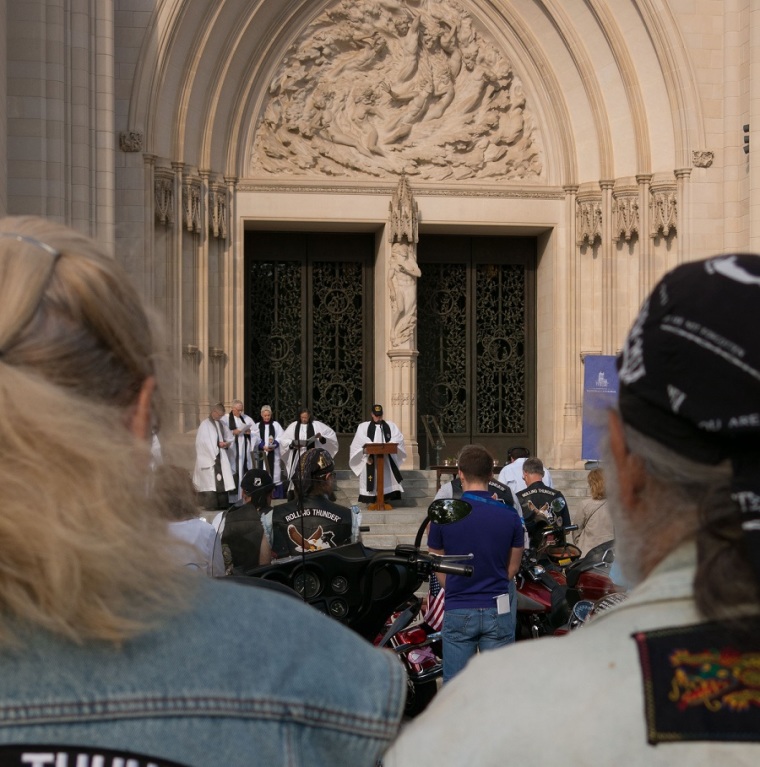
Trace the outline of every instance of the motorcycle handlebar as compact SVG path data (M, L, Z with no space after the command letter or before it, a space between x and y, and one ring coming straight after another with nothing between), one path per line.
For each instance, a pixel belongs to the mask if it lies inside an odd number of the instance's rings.
M442 563L433 564L433 570L446 574L457 575L466 577L470 577L473 575L474 569L472 565L463 565Z

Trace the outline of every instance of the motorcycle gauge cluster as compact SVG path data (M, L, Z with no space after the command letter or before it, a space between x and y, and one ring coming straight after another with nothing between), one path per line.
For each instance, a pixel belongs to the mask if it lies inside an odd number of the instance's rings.
M348 579L344 576L340 575L334 577L331 581L331 587L333 591L337 594L344 594L348 590L349 584Z
M318 595L321 589L320 579L312 572L308 570L301 570L293 576L293 589L306 600L311 599Z

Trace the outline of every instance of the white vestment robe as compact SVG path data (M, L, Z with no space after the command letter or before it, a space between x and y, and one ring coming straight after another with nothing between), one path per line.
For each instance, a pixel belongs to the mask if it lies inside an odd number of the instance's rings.
M349 466L360 481L360 496L376 498L376 487L368 491L367 484L366 466L369 456L364 453L364 446L369 443L384 444L385 440L381 423L374 424L372 420L359 425L356 432L350 448ZM391 456L397 467L401 466L406 457L404 437L394 422L384 421L390 427L390 437L389 442L398 444L398 452L392 456L387 455L383 456L384 464L384 481L383 494L387 495L393 492L403 492L403 488L396 479L391 468L390 461ZM368 432L371 424L375 425L374 437L370 438ZM379 456L374 456L376 461Z
M230 437L224 425L215 421L209 417L200 424L196 437L196 459L193 477L194 486L198 492L216 492L215 466L216 456L220 453L220 461L225 490L229 492L235 491L235 486L227 452L219 447L218 443L221 438L224 442Z
M321 447L327 450L334 459L338 451L338 443L337 436L333 429L322 422L313 419L312 424L314 437L319 434L327 441L323 444L320 439L316 439L307 447L301 447L297 449L290 449L291 444L295 441L305 442L308 438L308 424L303 424L298 421L292 422L283 433L280 441L280 445L287 471L288 478L292 479L293 474L298 465L298 458L308 449L315 447Z
M233 503L240 499L240 484L246 471L256 467L250 452L255 448L256 437L255 430L256 425L252 418L244 413L235 417L236 428L242 430L237 436L233 435L229 422L229 413L225 413L220 420L224 427L226 436L231 440L227 453L233 474L237 473L237 486L234 492L230 494L230 502ZM247 435L251 439L246 439Z
M279 485L282 480L281 449L281 441L284 431L281 426L277 421L271 421L268 423L262 421L252 430L252 444L254 451L264 451L264 446L274 447L274 461L272 477L275 485ZM265 453L264 458L265 465L261 466L267 471L271 471L269 465L266 461L267 454Z

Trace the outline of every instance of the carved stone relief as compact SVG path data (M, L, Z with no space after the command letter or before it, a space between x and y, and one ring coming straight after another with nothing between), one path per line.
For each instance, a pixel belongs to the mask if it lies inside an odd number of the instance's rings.
M184 223L187 231L197 233L201 232L201 189L200 184L196 181L189 180L184 182L182 188L182 203Z
M406 176L402 176L389 204L389 218L388 237L390 242L402 241L404 239L411 243L419 242L418 229L419 214L417 204L414 199Z
M695 167L707 168L712 166L714 159L714 152L707 150L692 150L692 162Z
M602 206L601 199L578 199L576 210L576 241L579 246L585 243L592 246L597 239L601 240L602 236Z
M132 152L140 152L143 148L143 136L142 132L136 131L122 131L119 137L120 147L121 151L129 153Z
M250 166L251 175L268 174L321 177L383 178L390 174L405 174L427 180L504 179L539 180L544 168L534 119L527 106L522 86L507 58L475 26L473 18L454 0L381 0L340 0L315 20L289 50L269 86L268 98L258 125Z
M611 213L613 221L613 241L618 242L622 240L629 242L638 234L640 225L638 191L613 194Z
M394 348L412 341L416 327L417 306L416 283L421 274L416 258L416 250L414 245L407 242L394 242L391 246L391 253L389 262L388 283L392 317L391 322L391 343Z
M157 170L154 185L154 191L156 220L161 224L165 226L174 222L174 181L173 174L169 173L163 173Z
M668 237L677 230L677 197L675 184L663 184L656 187L654 183L651 188L650 203L649 201L651 229L650 227L650 236L654 238L659 236Z
M227 221L228 217L227 202L227 191L225 187L219 186L212 186L209 190L209 229L213 237L223 239L227 239Z
M402 176L391 200L389 216L388 237L391 244L387 281L391 311L391 325L390 340L393 347L407 346L413 349L417 322L417 280L421 274L416 258L416 244L418 240L418 208L406 178Z

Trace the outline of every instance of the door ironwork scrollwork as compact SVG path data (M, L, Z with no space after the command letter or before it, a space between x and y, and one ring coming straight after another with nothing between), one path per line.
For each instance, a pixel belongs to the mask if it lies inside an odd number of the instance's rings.
M310 256L310 250L333 252L337 236L271 234L261 241L262 260L250 258L247 264L248 325L247 334L247 398L255 408L264 402L272 404L276 417L285 424L295 419L300 406L310 406L317 419L328 423L339 434L352 433L367 409L364 394L369 376L366 350L372 346L371 324L367 318L366 296L368 282L366 259L361 256L355 260L319 260ZM281 249L288 254L288 259L270 260L271 255L276 258ZM344 252L352 247L353 242L343 244Z
M484 442L497 454L506 446L499 439L509 438L530 444L532 436L535 398L531 391L534 357L531 319L535 304L531 296L534 275L533 246L524 240L514 241L507 238L461 238L429 237L420 239L420 260L422 275L419 282L418 337L419 341L418 380L419 414L435 417L446 435L452 436L451 450L473 441Z

